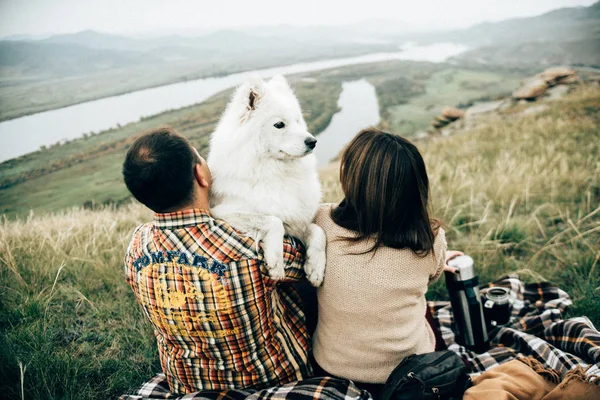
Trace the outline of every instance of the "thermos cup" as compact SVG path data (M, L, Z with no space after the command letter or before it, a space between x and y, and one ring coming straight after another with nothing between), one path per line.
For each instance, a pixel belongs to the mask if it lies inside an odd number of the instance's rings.
M503 287L492 287L483 293L482 298L484 314L488 328L491 328L504 325L509 324L512 307L510 300L510 290Z
M445 279L451 302L454 318L456 337L456 342L471 350L478 352L485 352L489 347L489 339L488 335L482 307L481 298L478 287L478 278L475 272L473 259L468 256L459 256L449 261L448 265L457 269L457 273L445 272Z

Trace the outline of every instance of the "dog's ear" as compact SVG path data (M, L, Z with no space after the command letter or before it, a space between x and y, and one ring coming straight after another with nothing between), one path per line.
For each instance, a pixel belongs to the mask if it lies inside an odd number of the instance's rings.
M241 122L247 121L250 117L253 111L256 110L265 94L266 84L259 76L253 76L240 86L239 86L230 104L231 109L235 110L234 112L239 115Z
M275 75L270 79L269 84L273 85L281 89L286 90L292 91L291 87L286 79L283 75Z
M264 94L265 88L265 83L261 78L257 76L253 76L248 82L247 91L247 107L249 111L255 110L257 106Z
M259 96L258 92L255 91L251 89L249 95L249 101L248 105L250 109L251 110L255 110L257 101Z

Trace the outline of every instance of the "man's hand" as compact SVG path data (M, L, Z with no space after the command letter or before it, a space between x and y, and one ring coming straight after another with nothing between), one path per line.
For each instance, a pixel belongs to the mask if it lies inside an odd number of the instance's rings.
M457 272L457 269L453 267L448 266L448 262L456 257L464 255L464 253L459 251L448 250L446 253L444 269L444 271L455 273Z

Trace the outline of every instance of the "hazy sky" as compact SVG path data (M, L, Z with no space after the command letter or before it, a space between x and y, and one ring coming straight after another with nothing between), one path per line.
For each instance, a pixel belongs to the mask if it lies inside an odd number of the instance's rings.
M283 24L306 25L337 25L371 19L390 19L402 22L407 29L428 27L434 29L464 27L487 20L493 21L520 16L531 16L561 7L594 4L595 0L372 0L154 0L0 0L0 37L15 34L41 34L74 32L87 29L117 33L150 32L154 30L169 32L187 29L197 30Z

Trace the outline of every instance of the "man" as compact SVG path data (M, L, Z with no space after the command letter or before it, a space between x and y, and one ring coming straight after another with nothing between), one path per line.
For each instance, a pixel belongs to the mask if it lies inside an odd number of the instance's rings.
M252 239L241 235L225 222L211 218L209 206L210 171L206 162L184 137L169 129L160 129L138 138L127 153L123 168L124 181L134 197L155 212L154 220L135 229L125 257L125 270L127 281L154 328L162 367L172 393L187 393L203 390L220 390L250 387L259 389L279 385L309 377L312 372L308 361L309 339L299 296L288 284L284 287L269 278L262 254ZM287 237L283 243L286 268L285 281L295 281L304 277L302 265L304 260L302 243Z

